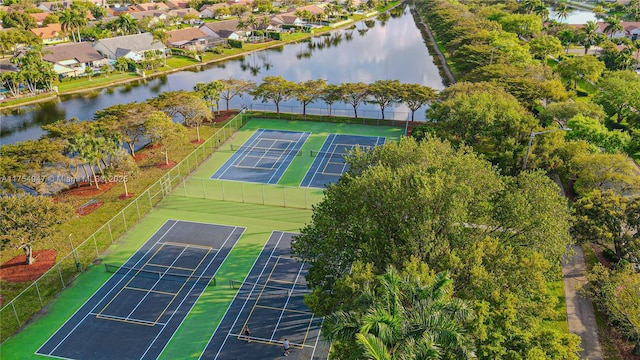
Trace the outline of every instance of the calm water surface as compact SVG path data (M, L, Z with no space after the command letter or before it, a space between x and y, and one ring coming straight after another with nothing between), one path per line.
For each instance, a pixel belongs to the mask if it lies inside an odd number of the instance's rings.
M557 13L553 8L549 8L549 19L553 19L560 22L570 24L585 24L589 21L601 21L597 19L594 13L590 11L582 9L574 9L572 8L568 14L566 19L562 19L558 18Z
M10 143L39 138L43 133L41 125L68 118L90 119L97 110L116 104L147 100L165 91L192 90L195 83L230 77L260 82L264 76L282 76L291 81L298 82L321 78L331 83L360 82L370 83L380 79L397 79L404 83L419 83L439 90L444 88L441 77L409 12L407 8L403 13L384 21L378 20L357 23L355 29L336 30L325 36L318 36L310 40L250 54L238 59L203 66L199 69L178 72L137 83L124 85L96 91L90 94L68 96L56 101L21 108L1 116L0 143ZM403 105L385 111L386 118L407 119L410 113ZM234 98L231 107L250 106L262 108L263 104L255 104L246 94L244 98ZM359 108L359 116L377 116L376 106L366 104ZM334 104L334 112L352 115L354 111L346 104ZM296 100L281 104L281 111L290 111L292 106L299 106ZM416 111L416 119L424 119L424 109ZM309 108L327 108L323 103L314 103Z

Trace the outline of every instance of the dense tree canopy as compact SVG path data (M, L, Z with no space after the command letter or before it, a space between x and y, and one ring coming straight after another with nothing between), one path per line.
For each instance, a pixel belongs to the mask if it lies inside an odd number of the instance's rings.
M500 176L493 167L463 146L457 150L441 140L428 139L418 143L409 138L397 144L391 142L366 153L356 153L347 158L352 168L339 182L327 188L325 200L316 206L311 223L304 227L292 246L292 253L312 263L307 280L317 288L310 302L315 312L330 313L348 302L336 282L351 271L355 261L370 263L374 274L382 274L389 265L401 269L406 260L415 257L436 271L450 270L459 293L465 295L465 299L477 301L483 315L477 322L478 346L486 352L485 358L498 358L500 354L490 349L495 346L516 351L526 351L514 344L528 337L544 337L539 316L552 316L554 300L547 292L545 281L558 268L560 259L570 241L568 233L570 216L564 199L559 195L557 186L541 172L526 172L516 177ZM576 349L575 339L568 337L562 340L574 344L566 347L569 354ZM501 337L480 337L486 331L500 333ZM504 315L513 312L519 314L506 322ZM518 289L510 289L512 283L519 283ZM510 332L515 325L522 333ZM498 318L502 319L499 325L494 323Z

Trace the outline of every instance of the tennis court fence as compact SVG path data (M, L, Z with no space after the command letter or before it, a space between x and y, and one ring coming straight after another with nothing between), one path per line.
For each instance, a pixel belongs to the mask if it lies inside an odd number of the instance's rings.
M83 269L100 257L101 253L139 221L165 197L171 193L196 167L210 156L223 143L242 127L249 119L244 109L238 114L158 180L134 199L124 208L86 239L78 244L69 237L70 251L67 255L58 257L59 261L50 269L14 298L4 305L0 310L0 343L5 340L21 327L36 313L42 308L60 291L73 281Z
M211 200L227 201L263 205L308 209L322 200L324 196L323 189L316 188L298 187L257 183L214 180L207 178L199 178L189 177L184 179L181 186L177 187L171 195Z

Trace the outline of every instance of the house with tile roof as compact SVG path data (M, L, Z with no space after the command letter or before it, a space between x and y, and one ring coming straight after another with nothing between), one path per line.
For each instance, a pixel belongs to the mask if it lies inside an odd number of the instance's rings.
M29 30L42 40L42 43L46 45L51 44L63 42L69 42L69 37L61 30L61 24L50 24L44 27L34 28Z
M163 43L154 39L152 33L141 33L143 34L138 34L101 39L93 43L93 48L105 58L113 60L123 57L138 61L144 60L144 53L150 51L156 51L165 52L166 48Z
M242 40L250 33L250 29L244 30L237 30L238 18L234 19L226 20L221 21L206 23L200 26L199 29L204 33L211 36L218 36L225 39L238 40Z
M28 15L35 19L38 26L42 26L45 18L51 14L46 12L42 12L40 13L29 13Z
M166 3L166 5L168 5L170 9L185 9L189 7L189 0L167 0Z
M227 3L215 3L217 4L206 5L201 8L200 11L202 18L215 18L216 16L216 10L223 8L230 8L230 5Z
M144 3L136 5L133 5L129 6L129 8L130 12L140 11L161 10L167 10L171 9L165 4L161 2L147 2L149 3Z
M226 42L226 40L216 35L208 35L197 28L185 28L166 32L167 38L167 43L170 47L184 49L184 50L201 52L218 45Z
M84 74L87 67L98 68L108 63L108 60L104 58L88 42L61 44L58 45L43 47L43 60L52 63L54 67L54 71L61 77L73 77Z

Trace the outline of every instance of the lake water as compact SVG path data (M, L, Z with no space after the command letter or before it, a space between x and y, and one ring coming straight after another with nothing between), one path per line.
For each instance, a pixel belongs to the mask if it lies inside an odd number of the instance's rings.
M10 143L39 138L43 133L41 125L68 118L91 119L95 111L116 104L147 100L165 91L192 90L196 83L231 77L240 79L253 80L259 83L264 76L282 76L291 81L298 82L321 78L331 83L361 82L370 83L380 79L397 79L404 83L419 83L440 90L444 88L439 72L409 11L406 9L384 21L377 19L366 24L362 22L355 24L355 28L336 30L324 36L318 36L309 40L249 54L241 58L203 66L199 69L179 72L135 83L95 91L90 94L68 96L56 101L23 107L2 115L0 127L0 143ZM385 118L406 119L411 116L405 106L399 106L385 110ZM257 104L246 94L244 98L234 98L231 107L245 106L262 109L264 104ZM364 104L359 108L358 115L376 117L378 112L374 105ZM334 104L334 113L354 114L350 106L345 104ZM281 111L300 110L291 108L299 106L296 100L281 104ZM416 120L424 118L424 108L416 111ZM327 109L323 103L315 103L307 107Z
M566 19L559 19L556 12L553 8L549 8L549 19L553 19L562 23L573 24L585 24L589 21L599 21L593 12L587 10L571 8Z

